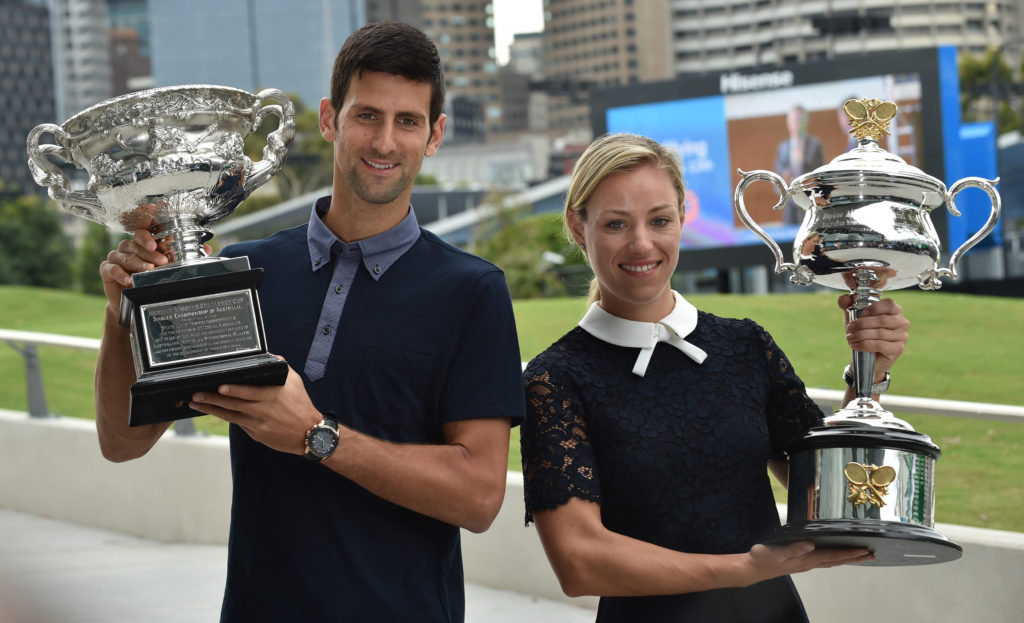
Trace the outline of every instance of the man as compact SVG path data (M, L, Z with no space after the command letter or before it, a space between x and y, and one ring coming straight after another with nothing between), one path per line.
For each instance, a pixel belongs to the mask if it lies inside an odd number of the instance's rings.
M458 527L478 532L488 528L503 501L510 423L521 420L523 407L518 346L507 286L500 270L418 228L409 200L422 159L437 152L444 130L444 83L436 48L420 31L399 23L376 23L361 28L346 41L336 59L329 98L320 102L320 131L334 146L333 195L316 201L309 224L225 249L224 255L244 255L265 271L259 290L270 352L281 355L291 367L283 387L225 386L193 396L192 407L230 422L233 498L227 581L222 621L462 621L465 607ZM146 453L168 426L127 428L128 392L134 377L126 330L116 323L121 288L130 285L130 273L167 263L144 231L112 252L100 268L109 300L97 374L97 425L104 456L123 461ZM311 450L306 438L328 442Z
M786 118L788 138L778 144L774 170L790 183L796 178L823 165L824 159L822 142L819 138L808 133L809 114L802 105L795 105L789 110ZM803 211L790 199L783 208L783 221L787 224L801 224L804 215Z

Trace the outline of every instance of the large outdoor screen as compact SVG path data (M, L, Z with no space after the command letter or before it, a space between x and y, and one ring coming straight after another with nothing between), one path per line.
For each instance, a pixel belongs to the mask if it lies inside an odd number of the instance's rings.
M909 163L919 167L921 84L917 74L897 75L890 74L765 91L677 100L612 108L607 111L607 131L640 133L673 148L681 158L686 186L686 225L683 232L683 245L688 248L756 243L756 236L734 216L733 191L740 180L738 169L745 171L765 169L781 174L788 183L800 175L820 167L851 148L846 117L837 111L847 98L869 96L898 103L899 111L885 149L904 158ZM744 200L752 217L778 240L793 240L803 212L792 206L771 210L779 195L770 183L757 183L748 188Z
M733 194L743 171L770 170L782 175L787 182L826 163L855 146L840 107L849 98L872 98L896 102L899 110L883 148L942 181L964 174L944 158L944 147L958 140L960 128L955 50L935 49L845 57L839 60L770 67L757 71L684 76L669 81L594 92L591 102L594 135L610 132L641 133L673 148L680 157L687 187L686 218L680 250L697 253L729 247L735 250L724 262L720 253L708 265L739 265L762 262L767 251L758 238L734 215ZM792 204L773 211L779 195L771 184L761 181L748 187L744 200L749 213L784 248L795 236L804 213ZM935 210L931 218L942 236L946 237L946 220L943 210Z

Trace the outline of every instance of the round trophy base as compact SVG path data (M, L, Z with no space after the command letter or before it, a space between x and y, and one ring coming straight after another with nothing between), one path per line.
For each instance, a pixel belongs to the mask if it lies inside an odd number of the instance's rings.
M921 526L891 522L862 520L821 520L792 525L786 524L764 540L767 545L792 543L799 541L810 541L820 548L866 547L875 555L874 560L857 564L863 566L906 566L936 564L957 560L962 556L962 548L934 530Z

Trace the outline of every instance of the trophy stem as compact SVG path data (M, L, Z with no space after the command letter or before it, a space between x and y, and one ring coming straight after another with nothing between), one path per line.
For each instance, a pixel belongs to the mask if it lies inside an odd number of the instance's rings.
M859 319L864 309L881 300L881 291L871 286L878 282L878 274L871 268L860 268L855 270L857 286L851 293L855 296L853 305L847 309L847 316L849 321ZM856 396L860 399L866 398L870 399L874 376L875 360L874 353L853 351L852 371L854 376Z
M870 424L914 431L911 425L897 418L872 398L871 388L874 383L875 365L875 354L869 352L853 351L852 366L856 398L839 411L825 419L826 425L847 424ZM864 309L881 300L881 291L872 286L879 283L879 274L874 268L862 267L853 270L852 275L856 280L856 288L851 291L854 296L854 303L846 310L849 321L859 319Z
M212 233L207 229L197 224L195 216L186 214L173 216L173 217L153 231L153 235L157 240L158 250L166 255L169 260L168 266L186 265L209 260L210 259L204 247L204 243L213 237Z

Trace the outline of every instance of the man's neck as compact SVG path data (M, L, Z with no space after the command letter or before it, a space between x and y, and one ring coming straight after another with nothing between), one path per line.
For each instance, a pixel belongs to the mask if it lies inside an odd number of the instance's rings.
M408 215L411 191L390 204L382 205L368 204L349 195L345 196L336 192L332 196L329 210L323 218L324 224L343 242L350 243L369 238L388 230L400 223Z

